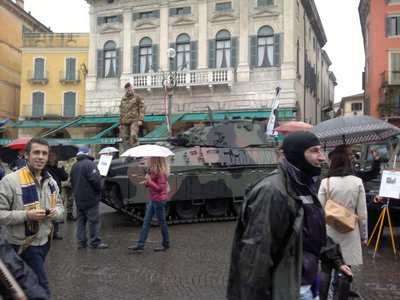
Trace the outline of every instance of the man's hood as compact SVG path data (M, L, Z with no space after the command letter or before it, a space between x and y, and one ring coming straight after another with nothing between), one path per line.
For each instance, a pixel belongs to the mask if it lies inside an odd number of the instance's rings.
M88 159L92 161L95 159L92 157L92 156L84 154L80 154L82 155L79 155L76 157L77 161L82 161L80 160Z

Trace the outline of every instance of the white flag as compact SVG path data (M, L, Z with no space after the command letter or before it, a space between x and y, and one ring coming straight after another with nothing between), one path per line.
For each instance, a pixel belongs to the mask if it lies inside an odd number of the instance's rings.
M266 133L267 136L276 136L277 134L277 132L275 130L277 124L278 114L280 99L279 100L280 96L281 88L278 86L275 91L276 91L274 100L273 101L271 109L271 112L267 126Z

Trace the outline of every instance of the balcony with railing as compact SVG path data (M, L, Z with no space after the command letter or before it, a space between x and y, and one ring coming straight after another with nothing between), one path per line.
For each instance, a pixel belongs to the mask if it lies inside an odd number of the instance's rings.
M59 79L60 83L65 85L70 84L79 84L80 82L80 72L76 71L77 72L70 72L60 71L59 75Z
M223 85L232 86L234 79L234 68L228 68L224 69L216 69L194 70L171 72L176 79L177 87L183 87L190 88L196 86L207 86L211 88L214 86ZM132 74L132 82L135 89L152 89L163 88L163 82L167 79L169 72L154 72L154 73Z
M389 71L385 71L381 73L381 85L383 88L389 86L400 86L400 70L393 70Z
M30 70L29 72L28 70L28 82L31 84L39 84L43 85L47 84L49 80L48 77L48 71L44 71L43 73L35 72Z
M72 118L84 114L84 105L73 105L51 104L47 105L22 105L21 117L28 118L47 118L45 117L54 118L52 117L61 118Z

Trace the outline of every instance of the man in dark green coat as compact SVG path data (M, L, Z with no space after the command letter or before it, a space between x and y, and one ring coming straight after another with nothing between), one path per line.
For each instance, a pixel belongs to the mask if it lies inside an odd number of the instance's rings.
M238 221L233 243L230 272L228 284L227 299L232 300L288 300L311 299L311 285L316 278L318 271L318 263L320 252L326 241L324 213L316 195L315 178L319 176L322 163L325 159L319 142L314 134L306 132L296 132L286 137L282 147L284 156L280 161L276 170L258 182L247 192Z

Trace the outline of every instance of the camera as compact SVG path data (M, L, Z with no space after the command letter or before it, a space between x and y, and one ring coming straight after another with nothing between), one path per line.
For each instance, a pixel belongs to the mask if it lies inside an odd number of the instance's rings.
M45 215L48 216L50 213L51 212L50 209L46 209L45 211Z

